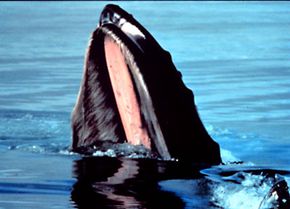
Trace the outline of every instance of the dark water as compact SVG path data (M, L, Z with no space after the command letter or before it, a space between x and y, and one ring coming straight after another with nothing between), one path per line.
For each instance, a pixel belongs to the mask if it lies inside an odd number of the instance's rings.
M84 157L69 152L70 138L70 114L76 98L82 73L83 58L90 34L97 24L99 14L106 2L0 2L0 152L0 208L10 209L21 208L190 208L258 208L267 193L277 178L285 178L289 185L290 112L290 3L284 2L119 2L121 6L134 15L172 55L177 68L182 72L184 81L194 92L199 112L209 132L221 146L224 165L208 168L174 162L166 162L149 159L144 159L142 155L131 153L122 158L115 158L117 150L109 150L95 153L95 157ZM241 164L233 164L239 160L245 162ZM270 207L270 203L263 208Z

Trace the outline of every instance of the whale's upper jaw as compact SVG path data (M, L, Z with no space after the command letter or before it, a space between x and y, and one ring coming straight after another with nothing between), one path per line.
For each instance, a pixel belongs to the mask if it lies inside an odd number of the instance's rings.
M73 149L77 150L81 147L87 147L109 141L116 143L123 142L128 135L124 126L124 118L118 105L116 93L118 87L114 90L112 79L110 75L108 63L117 61L109 57L116 52L126 65L123 69L129 73L135 96L133 100L137 101L139 108L140 124L147 132L150 139L150 148L163 159L169 159L173 158L196 163L217 164L221 163L219 145L210 138L199 117L195 105L192 91L185 86L181 78L181 74L174 66L170 54L161 47L148 31L129 14L116 5L107 5L101 14L98 27L92 35L86 57L84 74L77 103L74 110L72 123L73 131ZM117 72L118 65L112 67ZM141 139L141 144L147 146ZM105 40L110 40L106 45Z
M133 16L129 14L118 6L110 4L103 9L103 10L100 16L99 25L100 26L102 26L106 24L112 24L116 26L129 36L135 37L132 39L139 38L146 39L146 35L149 39L150 34L146 31L147 30L141 26L133 17Z
M147 43L150 42L151 45L155 45L159 47L161 46L158 43L148 31L130 14L116 5L110 4L108 4L103 10L100 16L99 25L101 27L107 24L111 24L119 28L124 34L131 39L138 48L142 51L146 48Z

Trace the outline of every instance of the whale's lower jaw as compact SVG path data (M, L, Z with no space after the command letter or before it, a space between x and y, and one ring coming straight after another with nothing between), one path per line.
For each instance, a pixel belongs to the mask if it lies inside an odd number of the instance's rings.
M72 114L72 125L73 135L72 150L79 152L85 152L93 146L97 146L105 142L118 143L126 142L136 145L140 144L156 153L160 158L169 159L173 158L194 163L217 164L221 163L219 145L209 136L198 115L194 102L193 93L183 83L180 72L176 70L169 53L163 50L155 40L133 17L115 5L108 5L102 12L99 25L92 35L86 56L83 77L76 105Z

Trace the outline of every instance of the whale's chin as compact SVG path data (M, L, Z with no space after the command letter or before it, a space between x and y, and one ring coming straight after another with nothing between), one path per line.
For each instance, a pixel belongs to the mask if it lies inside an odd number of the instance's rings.
M162 49L153 37L130 15L119 7L114 5L107 5L102 12L98 28L93 32L86 55L83 77L77 101L72 114L72 124L73 138L72 149L77 152L85 153L93 147L97 148L104 143L128 143L134 145L141 145L155 153L161 158L167 160L173 158L194 163L215 164L221 163L220 152L218 144L212 140L203 125L198 115L194 102L193 92L184 85L180 72L176 70L169 53Z

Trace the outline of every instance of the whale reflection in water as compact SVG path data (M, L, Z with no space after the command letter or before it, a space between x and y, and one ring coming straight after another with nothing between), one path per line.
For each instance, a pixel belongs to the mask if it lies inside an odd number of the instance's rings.
M161 190L159 185L160 181L171 179L200 179L203 175L199 173L199 168L180 163L167 161L159 161L147 159L109 158L111 157L85 157L80 160L75 161L74 166L74 174L77 181L73 187L71 195L72 200L79 209L88 208L142 208L146 209L161 208L173 208L178 209L184 208L185 204L181 199L172 193ZM203 190L205 194L211 190L204 184Z

